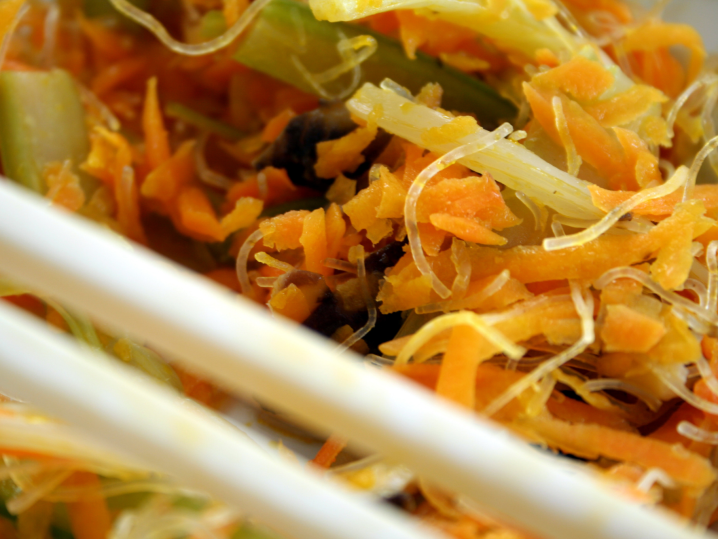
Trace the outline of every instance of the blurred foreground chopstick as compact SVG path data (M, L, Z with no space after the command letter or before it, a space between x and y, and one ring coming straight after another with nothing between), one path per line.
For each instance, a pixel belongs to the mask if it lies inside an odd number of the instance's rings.
M273 317L259 307L139 247L128 247L127 243L77 217L49 208L46 202L8 182L0 181L0 272L148 342L228 388L255 395L296 415L308 424L343 435L358 444L408 465L423 477L467 495L494 514L546 537L561 539L697 538L705 535L658 511L641 508L582 474L568 472L552 458L526 446L504 430L436 398L405 381L366 367L349 357L336 357L327 343L310 332ZM87 395L76 395L77 405L58 408L42 395L43 385L26 376L25 398L91 431L100 428L100 414L93 421L79 403ZM227 498L232 489L219 490L219 477L199 477L197 470L182 472L187 462L166 456L173 475L230 502L241 502L240 497ZM395 537L348 525L344 527L344 537ZM195 466L203 465L220 475L226 462L211 463L198 451ZM13 364L0 352L0 385ZM310 537L311 524L305 519L292 535ZM137 439L153 434L150 423L136 426ZM342 515L314 512L312 518L342 521ZM292 501L289 489L278 505L278 511L285 511ZM147 459L147 453L128 444L123 448ZM262 482L259 473L235 480ZM95 388L86 405L101 397L102 390ZM114 414L130 433L131 422ZM243 483L236 491L254 488ZM214 444L231 443L216 437ZM217 450L231 459L231 451ZM192 451L177 450L186 457ZM276 496L284 491L275 485Z
M150 469L168 473L188 485L202 490L294 537L312 539L362 539L366 537L380 537L390 539L437 539L433 534L386 507L378 507L290 463L267 454L247 437L211 412L185 399L141 374L81 345L69 337L50 330L46 325L7 303L0 301L0 388L15 397L26 399L46 411L85 429L105 447L130 457L129 463L139 463Z

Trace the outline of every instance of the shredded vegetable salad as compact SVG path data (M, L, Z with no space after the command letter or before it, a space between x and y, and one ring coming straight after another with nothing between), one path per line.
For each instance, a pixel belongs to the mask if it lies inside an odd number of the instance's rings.
M647 7L620 0L309 0L1 0L0 11L0 153L3 174L69 212L75 212L198 273L364 357L368 364L400 375L511 430L537 449L563 455L633 502L661 507L706 528L718 519L718 142L715 123L718 72L693 27L662 21L663 1ZM119 459L44 412L9 397L0 397L0 537L10 539L275 538L270 526L157 473ZM405 467L358 451L333 434L308 464L459 539L535 537L491 517L469 500L429 483ZM0 278L0 297L190 398L221 412L232 397L144 345L40 294ZM277 458L297 458L282 445Z

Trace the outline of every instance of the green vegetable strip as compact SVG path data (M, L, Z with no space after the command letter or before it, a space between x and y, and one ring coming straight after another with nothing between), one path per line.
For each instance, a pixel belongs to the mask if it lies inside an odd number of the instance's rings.
M99 18L110 21L116 24L120 24L123 28L129 31L136 32L140 30L141 26L116 10L109 0L84 0L82 3L83 14L89 18ZM151 6L149 0L130 0L132 4L141 9L146 10Z
M292 0L274 0L264 8L254 25L245 33L234 56L239 62L311 93L316 93L293 62L292 56L296 57L310 73L320 73L343 62L336 48L342 34L347 38L365 35L373 37L378 45L376 52L361 64L362 75L360 83L370 82L378 84L387 77L415 93L428 82L439 83L444 90L443 108L475 113L482 124L489 128L495 127L503 120L512 120L516 111L513 104L499 96L492 88L478 80L448 66L443 65L436 59L420 52L415 61L407 58L400 43L363 26L345 23L332 23L316 20L307 6ZM349 74L330 84L330 88L345 89L352 79Z
M5 71L0 74L0 151L5 175L43 195L47 189L43 177L44 167L53 162L63 162L70 159L73 165L73 171L79 175L84 192L89 196L98 185L97 181L79 170L78 165L84 161L89 151L89 141L84 112L77 88L70 74L62 70L57 69L47 72L17 72Z
M170 117L181 120L191 125L218 135L230 140L237 140L246 135L244 132L228 124L208 117L188 107L176 102L169 102L165 108L165 113Z

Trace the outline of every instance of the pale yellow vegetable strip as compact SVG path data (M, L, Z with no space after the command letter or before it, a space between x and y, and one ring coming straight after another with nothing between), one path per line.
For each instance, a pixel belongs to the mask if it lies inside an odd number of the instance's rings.
M502 49L518 51L532 58L538 49L547 48L558 54L572 54L578 50L584 41L563 28L553 16L538 21L520 0L509 0L505 2L473 2L462 0L380 0L368 2L361 2L354 0L310 0L310 7L318 19L334 22L355 20L375 14L398 9L406 10L427 9L439 18L470 29L488 37Z
M518 143L508 140L500 140L490 148L477 154L461 158L458 162L480 173L490 173L496 180L510 188L524 193L529 197L565 215L582 219L599 218L604 214L593 205L588 187L589 183L574 177L549 164ZM444 154L460 146L477 140L486 134L486 130L480 128L473 134L456 141L444 144L422 144L421 135L427 129L441 126L451 121L454 117L413 102L391 91L381 89L371 84L365 84L347 103L349 110L360 118L367 119L375 107L381 106L382 113L378 119L378 125L387 131L437 153Z

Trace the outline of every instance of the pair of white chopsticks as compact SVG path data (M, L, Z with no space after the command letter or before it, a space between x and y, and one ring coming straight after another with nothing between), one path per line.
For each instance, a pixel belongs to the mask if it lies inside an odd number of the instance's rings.
M565 539L694 538L704 535L660 512L636 506L580 474L569 474L548 456L530 448L506 432L396 377L365 367L348 355L338 358L321 338L269 315L260 308L138 246L134 247L78 217L51 208L46 201L0 178L0 273L149 343L230 390L251 393L322 430L340 433L363 447L406 464L423 477L468 496L498 516L547 538ZM0 302L0 390L28 401L147 466L171 474L189 486L203 490L299 539L421 539L437 536L394 511L346 491L292 465L267 456L225 424L120 365L82 347L7 304Z

